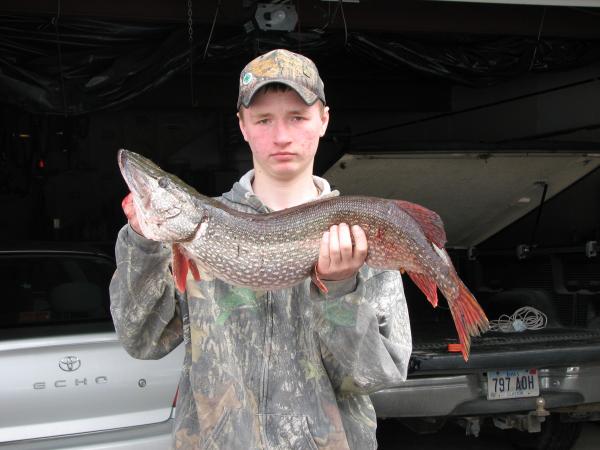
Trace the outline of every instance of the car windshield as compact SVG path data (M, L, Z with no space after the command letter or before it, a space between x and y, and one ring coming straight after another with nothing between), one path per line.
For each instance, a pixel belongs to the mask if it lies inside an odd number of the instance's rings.
M42 325L67 324L87 322L110 321L108 286L115 267L110 259L97 256L61 253L47 254L10 254L0 255L0 276L2 291L0 298L0 329L27 327Z

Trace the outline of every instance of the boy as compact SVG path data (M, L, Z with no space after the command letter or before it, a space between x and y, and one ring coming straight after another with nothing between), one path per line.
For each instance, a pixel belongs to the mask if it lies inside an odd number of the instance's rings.
M304 449L367 450L376 448L376 418L368 393L404 381L411 350L410 328L400 274L396 271L375 271L363 265L368 251L365 234L359 226L335 225L323 235L313 281L309 279L289 289L258 293L226 284L220 280L196 282L189 278L184 296L177 294L169 270L170 250L142 236L129 197L122 205L130 223L120 231L116 247L117 269L111 285L111 311L120 340L132 356L145 359L160 358L184 341L186 350L173 434L173 448L184 449L206 448L227 450L270 449ZM325 196L338 195L324 179L312 175L314 157L329 120L322 81L313 62L305 57L279 48L251 61L240 74L238 106L239 127L252 152L254 168L219 199L227 206L244 212L263 213L291 207ZM314 282L326 286L326 295Z

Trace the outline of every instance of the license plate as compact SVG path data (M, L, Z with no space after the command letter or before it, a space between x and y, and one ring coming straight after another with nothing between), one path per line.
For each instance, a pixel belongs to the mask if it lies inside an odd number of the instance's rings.
M487 399L491 400L515 398L531 397L539 395L539 381L537 369L513 369L509 370L499 370L487 372L488 389L487 390Z

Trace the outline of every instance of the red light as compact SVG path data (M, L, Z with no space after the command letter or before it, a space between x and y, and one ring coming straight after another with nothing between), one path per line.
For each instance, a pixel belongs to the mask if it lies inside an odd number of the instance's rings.
M172 407L175 408L176 406L178 395L178 388L177 388L174 399L173 400Z
M45 167L45 161L42 159L41 158L38 162L38 166L41 170L42 169Z

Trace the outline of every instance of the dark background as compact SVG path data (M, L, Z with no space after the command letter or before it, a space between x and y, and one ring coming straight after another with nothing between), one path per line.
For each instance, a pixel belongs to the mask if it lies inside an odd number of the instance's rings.
M311 0L286 2L297 11L298 22L292 31L260 30L255 15L259 3L249 0L197 1L106 1L102 2L5 0L0 3L0 189L0 240L27 240L89 241L110 249L120 226L125 222L119 204L126 191L116 165L116 152L122 147L144 154L206 194L218 195L251 166L250 152L242 139L234 116L239 72L251 58L278 46L301 52L315 60L324 81L332 118L315 165L320 175L345 152L391 150L469 148L598 151L600 140L600 8L557 7L418 1L364 0L357 4Z

